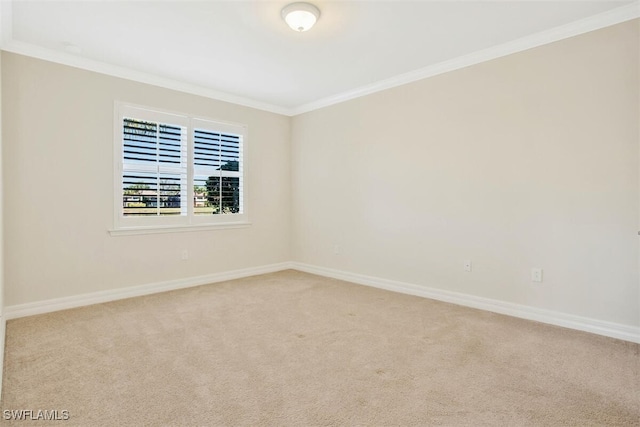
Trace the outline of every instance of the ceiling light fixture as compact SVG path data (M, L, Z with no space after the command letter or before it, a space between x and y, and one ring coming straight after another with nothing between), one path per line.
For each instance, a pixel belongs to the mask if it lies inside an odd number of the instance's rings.
M320 15L320 10L315 6L311 4L302 2L296 2L288 5L282 9L282 17L293 30L300 32L309 30L316 22Z

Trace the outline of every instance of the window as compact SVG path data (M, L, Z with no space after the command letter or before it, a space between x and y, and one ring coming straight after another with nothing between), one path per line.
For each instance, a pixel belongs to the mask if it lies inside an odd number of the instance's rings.
M246 143L246 127L122 104L116 104L116 145L115 230L181 229L193 226L214 226L247 224L245 200L246 188L243 159Z

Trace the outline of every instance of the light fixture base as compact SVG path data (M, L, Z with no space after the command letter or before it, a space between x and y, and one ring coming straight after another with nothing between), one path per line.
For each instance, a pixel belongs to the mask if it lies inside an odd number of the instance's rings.
M282 17L285 21L294 31L303 32L309 30L315 23L320 16L320 10L315 6L311 4L303 2L298 2L287 5L283 8L281 14Z

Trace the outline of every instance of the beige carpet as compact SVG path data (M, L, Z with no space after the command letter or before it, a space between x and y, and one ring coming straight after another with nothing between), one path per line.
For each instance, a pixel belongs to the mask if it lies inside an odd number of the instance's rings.
M2 409L68 410L69 421L1 422L7 425L158 426L270 425L279 426L356 425L543 426L640 425L640 345L329 279L294 271L278 273L8 321L7 328Z

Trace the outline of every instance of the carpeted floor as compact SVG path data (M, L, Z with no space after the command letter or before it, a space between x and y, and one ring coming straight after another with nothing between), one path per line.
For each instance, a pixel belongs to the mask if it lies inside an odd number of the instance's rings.
M640 425L640 345L315 276L295 271L277 273L8 321L7 327L2 410L30 409L68 411L69 421L2 421L5 425L160 426L274 425L319 426L333 425L562 426Z

